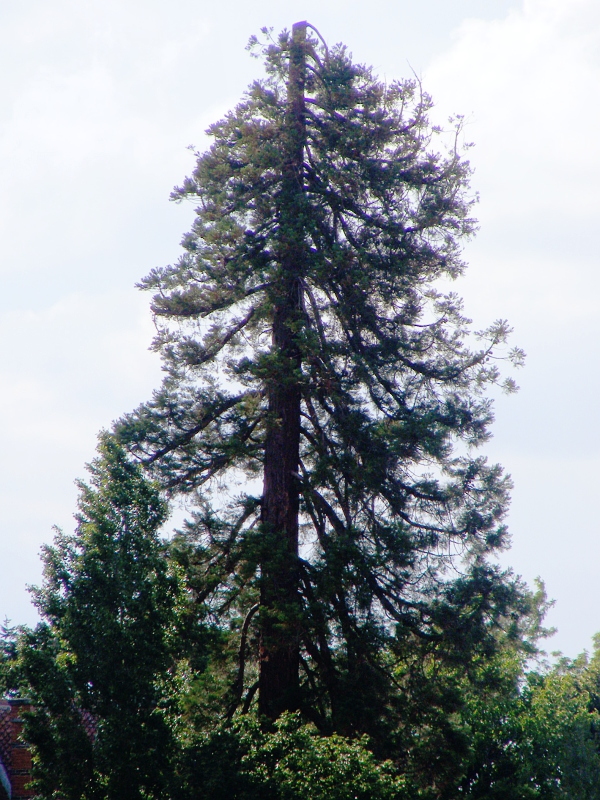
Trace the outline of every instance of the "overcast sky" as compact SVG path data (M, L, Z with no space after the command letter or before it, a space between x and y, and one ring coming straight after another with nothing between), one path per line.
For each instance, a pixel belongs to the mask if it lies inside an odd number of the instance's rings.
M76 492L73 482L93 456L97 431L147 398L160 379L159 360L147 350L153 331L146 298L133 287L151 268L177 259L180 237L189 228L194 207L168 203L169 192L194 166L187 145L205 146L204 129L233 105L260 68L244 49L247 38L265 24L278 29L308 18L329 42L344 41L358 60L370 63L389 80L416 72L434 98L436 122L455 112L466 114L479 204L480 234L465 250L471 268L456 287L479 328L502 316L514 326L514 341L528 353L518 395L497 400L495 438L486 451L512 474L515 484L509 521L514 547L503 559L530 582L540 574L556 604L548 619L559 631L547 646L573 655L590 646L590 636L600 628L599 413L600 338L598 334L600 185L600 3L596 0L315 0L304 2L159 0L1 0L0 23L0 614L16 623L36 621L24 586L40 581L39 546L52 540L52 524L72 531Z

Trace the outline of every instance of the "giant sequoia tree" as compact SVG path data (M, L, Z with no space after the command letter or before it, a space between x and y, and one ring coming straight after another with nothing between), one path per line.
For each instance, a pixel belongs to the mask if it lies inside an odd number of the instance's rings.
M471 332L456 295L442 292L440 279L455 278L463 271L459 245L474 230L468 164L454 145L436 152L428 112L432 103L416 81L380 82L366 66L355 64L343 45L328 50L305 21L262 48L267 76L252 85L239 105L208 130L213 142L173 198L194 200L198 213L178 264L153 270L141 285L150 292L166 377L152 400L118 422L116 435L173 496L188 495L197 506L184 531L198 608L225 629L232 618L244 618L239 672L228 701L248 708L257 689L259 710L273 720L284 710L303 710L322 730L372 731L406 713L406 699L427 664L439 658L467 663L474 653L488 652L505 634L517 636L525 595L487 559L504 544L509 483L499 467L488 465L475 449L488 439L492 414L485 388L500 380L495 358L521 356L505 349L507 326L501 322L478 334Z

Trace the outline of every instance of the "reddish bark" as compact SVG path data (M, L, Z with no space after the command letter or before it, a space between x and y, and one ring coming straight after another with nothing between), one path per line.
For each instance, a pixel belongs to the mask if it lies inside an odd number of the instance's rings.
M297 477L299 462L301 390L300 386L301 352L296 338L303 319L302 275L304 256L302 215L303 161L305 138L305 118L304 95L306 22L293 25L289 65L285 157L282 179L282 200L280 226L280 252L281 280L274 310L272 337L273 351L277 358L277 377L269 386L269 423L265 442L262 520L265 547L261 565L259 711L274 720L282 711L296 709L298 704L300 599L299 593L298 549L299 484Z

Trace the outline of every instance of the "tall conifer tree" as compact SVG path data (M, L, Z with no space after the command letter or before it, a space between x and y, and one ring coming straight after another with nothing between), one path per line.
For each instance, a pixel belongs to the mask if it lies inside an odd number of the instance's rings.
M303 21L263 48L267 78L252 85L239 105L208 130L214 144L198 156L195 171L172 196L197 203L197 216L178 264L153 270L141 285L150 292L166 376L152 400L118 422L117 435L173 495L191 495L197 506L183 536L193 547L197 601L225 627L230 617L249 612L241 641L246 649L248 625L257 625L256 650L243 651L234 701L248 707L258 687L260 711L273 720L284 710L301 708L324 730L373 732L402 714L413 678L432 654L459 662L498 642L498 626L518 637L520 614L527 601L517 584L489 563L488 556L504 546L509 482L499 466L487 464L475 449L487 440L493 412L484 388L500 381L494 359L504 355L519 363L522 353L504 349L509 328L502 322L474 335L455 294L441 291L440 280L461 275L460 244L474 231L468 164L454 145L441 155L431 144L438 132L427 121L431 102L416 80L381 83L366 66L355 64L343 45L328 50ZM244 661L254 659L260 679L252 687L244 684Z

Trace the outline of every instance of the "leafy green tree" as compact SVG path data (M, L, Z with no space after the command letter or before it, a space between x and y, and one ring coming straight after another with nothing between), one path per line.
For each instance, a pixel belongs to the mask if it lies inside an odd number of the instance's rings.
M9 677L11 668L16 659L19 634L19 627L10 625L10 619L6 618L0 627L0 697L7 691L10 681Z
M530 603L521 587L488 560L507 543L504 522L510 483L498 465L489 465L476 449L488 439L493 410L485 388L501 381L495 358L521 362L522 352L505 348L509 328L503 321L474 334L455 294L442 292L440 281L462 274L461 242L474 231L468 164L459 151L460 120L447 153L435 152L434 139L440 132L427 122L431 101L415 81L380 82L367 67L354 63L343 45L328 50L303 22L263 48L267 77L252 84L240 105L208 129L214 143L172 197L197 203L197 216L178 263L152 271L141 286L154 293L152 304L166 377L151 401L122 419L115 429L119 439L171 495L189 495L197 507L180 536L178 546L192 568L197 604L226 630L259 603L241 660L248 667L230 696L247 708L258 688L259 712L269 718L300 708L323 732L368 733L383 744L408 714L405 687L393 677L399 662L415 665L405 682L417 681L421 663L444 660L464 664L477 653L493 652L499 625L517 639Z
M174 787L177 745L173 722L176 673L173 668L177 646L178 582L170 569L158 531L165 519L166 507L156 488L145 479L111 437L102 436L97 459L90 466L90 484L81 482L76 534L71 536L58 532L53 546L44 548L44 578L42 586L34 590L34 599L43 621L33 630L22 630L16 665L12 651L12 680L32 701L33 707L24 732L34 751L34 786L39 796L69 799L171 797Z
M522 735L521 749L522 757L519 776L524 786L528 786L532 796L546 799L595 800L600 797L600 772L599 741L597 735L599 719L597 710L592 707L590 696L592 678L587 657L583 656L568 665L559 665L545 675L529 674L522 698L523 710L520 716Z
M466 744L461 766L454 771L457 779L450 782L439 795L449 800L458 796L489 800L531 800L538 798L545 800L593 800L600 797L600 741L598 737L598 710L593 706L594 687L598 685L597 662L585 654L572 661L563 658L551 668L524 671L523 659L513 652L505 652L499 656L481 663L477 680L463 681L464 703L459 716Z
M374 757L365 738L351 741L339 736L322 737L313 726L304 725L299 715L283 714L271 731L264 731L252 716L238 718L233 725L220 726L198 738L188 752L187 783L191 787L190 795L208 797L212 800L289 800L345 800L350 797L360 800L403 800L409 796L405 781L389 762L379 763Z

